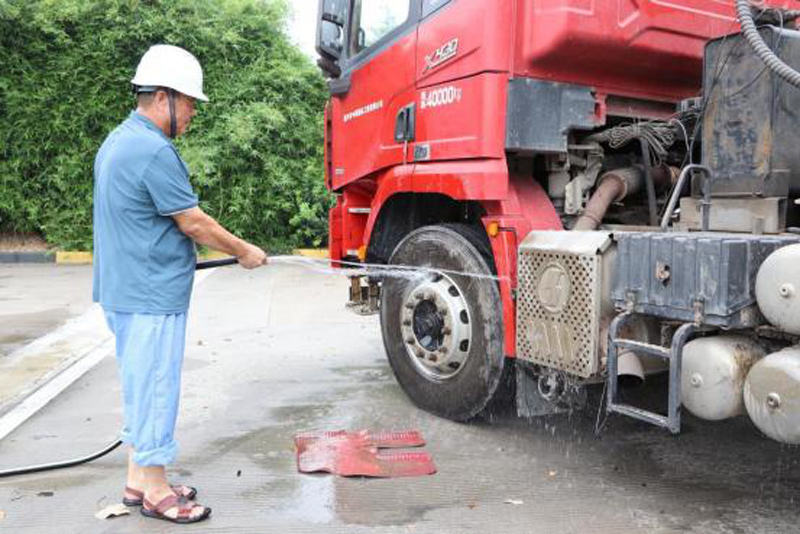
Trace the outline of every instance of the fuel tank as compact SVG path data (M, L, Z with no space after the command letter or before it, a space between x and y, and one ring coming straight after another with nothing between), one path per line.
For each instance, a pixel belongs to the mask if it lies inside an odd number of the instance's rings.
M518 0L515 75L577 84L592 87L602 94L671 102L698 95L701 85L704 46L709 39L740 31L735 14L734 0ZM764 3L774 7L787 7L790 0L771 0Z

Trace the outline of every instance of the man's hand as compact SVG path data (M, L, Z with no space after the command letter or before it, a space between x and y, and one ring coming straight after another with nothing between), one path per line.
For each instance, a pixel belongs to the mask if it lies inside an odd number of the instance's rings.
M254 269L267 264L268 260L266 253L260 248L254 245L247 243L245 253L237 257L240 265L246 269Z

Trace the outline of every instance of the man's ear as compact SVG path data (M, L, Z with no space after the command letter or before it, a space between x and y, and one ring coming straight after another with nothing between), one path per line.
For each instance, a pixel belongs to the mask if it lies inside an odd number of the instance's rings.
M153 102L155 106L158 111L168 111L169 106L167 93L164 91L157 91L154 96L154 102Z

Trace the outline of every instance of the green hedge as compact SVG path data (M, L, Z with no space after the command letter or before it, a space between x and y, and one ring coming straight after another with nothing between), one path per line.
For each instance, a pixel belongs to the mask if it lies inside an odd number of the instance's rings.
M135 107L129 83L140 57L151 44L166 43L185 47L196 55L204 67L210 104L201 105L187 136L178 141L179 149L192 170L192 181L201 198L203 208L237 234L274 249L320 245L325 238L327 209L330 203L323 184L322 114L326 97L324 81L311 62L289 43L284 31L287 8L282 0L0 0L0 231L39 232L52 245L64 249L91 248L92 200L92 165L95 154L106 134Z

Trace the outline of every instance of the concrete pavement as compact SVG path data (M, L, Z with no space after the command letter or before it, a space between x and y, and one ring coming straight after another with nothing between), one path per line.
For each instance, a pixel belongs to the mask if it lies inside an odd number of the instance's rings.
M79 316L91 306L91 265L71 266L24 264L0 264L0 359L25 345L31 341L57 328L70 319Z
M214 507L212 520L192 527L174 526L133 515L103 522L92 517L96 511L121 500L125 458L121 451L88 465L65 471L0 481L0 532L41 534L170 532L315 533L580 533L584 532L727 533L798 532L800 512L796 499L800 488L800 451L764 440L745 419L712 425L689 419L685 433L676 438L632 421L612 418L601 437L594 437L594 413L524 422L505 412L469 425L454 424L418 411L397 386L385 359L376 317L358 317L344 310L348 281L281 265L254 272L231 267L214 273L197 289L193 302L184 377L184 397L178 432L182 452L173 478L199 487L200 501ZM121 416L114 360L108 357L0 444L0 469L78 456L94 451L115 439ZM297 474L291 437L302 431L364 428L375 430L421 429L440 472L431 477L388 480L345 479Z

